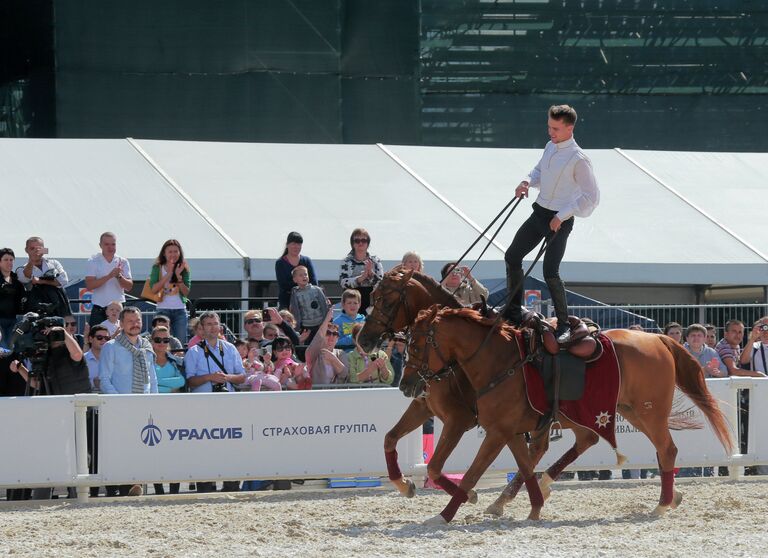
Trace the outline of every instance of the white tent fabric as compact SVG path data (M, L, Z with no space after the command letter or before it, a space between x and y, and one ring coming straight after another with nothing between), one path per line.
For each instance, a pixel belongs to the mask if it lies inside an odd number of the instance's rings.
M102 232L113 231L118 235L118 253L131 261L132 272L136 278L145 278L164 241L170 238L179 239L193 268L194 278L216 280L243 280L243 264L237 253L144 159L126 140L36 139L0 139L0 188L3 192L4 226L2 244L15 250L18 265L27 261L23 249L26 237L41 236L50 250L50 256L61 261L71 279L84 277L87 259L99 251L99 237Z
M262 144L130 140L4 139L0 141L1 179L7 223L2 244L15 248L19 263L24 263L23 244L27 236L38 235L74 277L83 276L86 258L98 251L98 235L106 229L118 233L119 253L131 259L135 276L144 278L164 239L179 238L193 266L195 280L274 280L274 261L280 256L288 231L296 230L304 234L304 253L312 257L321 280L337 279L339 264L349 249L349 235L356 226L366 227L372 235L371 252L384 259L386 268L398 262L407 249L420 252L430 274L436 275L444 262L457 258L513 195L514 188L538 160L541 150L347 145ZM652 152L588 149L601 189L601 204L589 219L577 221L561 271L570 282L588 283L709 284L768 284L768 219L764 217L768 187L761 169L768 168L767 154ZM530 211L531 198L521 204L475 271L480 279L504 276L503 252Z

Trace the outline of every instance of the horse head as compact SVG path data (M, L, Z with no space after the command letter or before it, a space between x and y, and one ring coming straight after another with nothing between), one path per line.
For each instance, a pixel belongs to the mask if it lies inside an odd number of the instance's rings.
M477 389L487 380L486 376L498 368L498 361L501 356L503 363L516 362L518 366L523 363L515 340L516 332L511 326L483 316L471 308L442 308L437 304L420 312L412 328L408 349L408 360L404 368L399 389L408 397L418 397L432 381L438 381L457 370L462 369L470 382Z
M423 274L397 266L385 274L371 295L372 310L358 336L358 342L365 351L373 351L383 337L408 328L416 318L418 312L427 308L436 303L451 307L461 307L460 303L436 281Z
M445 373L452 371L452 366L456 363L446 361L437 343L436 336L439 319L440 305L436 304L427 309L420 311L412 327L410 339L408 345L408 358L403 369L403 373L399 387L405 396L414 398L421 396L431 380L438 379Z

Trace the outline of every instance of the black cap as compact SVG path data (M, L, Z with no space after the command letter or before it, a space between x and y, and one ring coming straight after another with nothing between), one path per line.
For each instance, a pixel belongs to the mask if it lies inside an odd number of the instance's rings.
M293 231L288 234L288 235L286 243L296 243L303 244L303 238L300 233Z

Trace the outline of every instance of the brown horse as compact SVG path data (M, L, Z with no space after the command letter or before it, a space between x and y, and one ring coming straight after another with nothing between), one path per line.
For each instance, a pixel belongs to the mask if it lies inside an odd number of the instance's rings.
M420 427L431 417L436 416L445 424L427 468L427 476L452 496L458 486L442 474L443 465L466 431L475 427L477 423L475 393L461 369L457 367L431 383L424 396L415 398L396 425L386 435L384 441L385 456L390 480L400 493L408 497L415 496L415 486L412 481L404 479L397 462L397 442L407 434ZM367 351L373 350L384 335L400 331L412 325L419 312L435 304L453 308L464 307L438 283L428 276L397 267L385 275L372 294L373 309L357 339L362 348ZM522 436L515 444L514 452L522 453L526 450ZM476 495L471 491L469 498L471 502L476 501Z
M536 430L538 416L528 403L522 371L523 361L515 338L520 333L511 326L483 318L471 309L441 309L436 306L420 313L413 328L409 349L410 357L399 388L409 397L418 396L445 367L457 363L461 365L474 389L482 395L477 399L479 423L488 432L474 460L448 505L435 520L450 521L466 498L466 491L472 488L499 453L504 444L519 438L519 433ZM674 488L674 464L677 450L669 431L670 414L676 385L703 412L724 448L730 452L733 443L725 418L707 388L701 366L682 346L667 337L628 330L612 330L605 334L613 341L621 372L621 382L617 410L631 424L647 436L656 449L662 480L661 497L654 513L660 515L681 503L682 497ZM566 466L597 441L597 434L561 417L562 427L574 429L577 443L542 476L540 486L524 475L532 504L530 519L538 519L544 498L540 488L548 494L550 485ZM523 474L533 468L547 447L533 444L530 458L515 456ZM497 503L503 504L508 495L502 494Z

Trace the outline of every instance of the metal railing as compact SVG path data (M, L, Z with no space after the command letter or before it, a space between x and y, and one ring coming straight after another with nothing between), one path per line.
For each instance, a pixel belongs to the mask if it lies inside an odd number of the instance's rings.
M716 326L718 334L722 334L725 323L729 320L736 319L741 320L745 325L747 333L754 322L760 318L768 314L768 304L760 303L746 304L669 305L663 304L635 305L579 306L569 306L569 312L580 317L587 317L599 323L599 314L607 309L623 310L629 313L621 317L627 323L622 323L620 327L627 327L639 322L634 316L654 320L660 329L670 322L676 322L685 327L694 323L709 324Z

